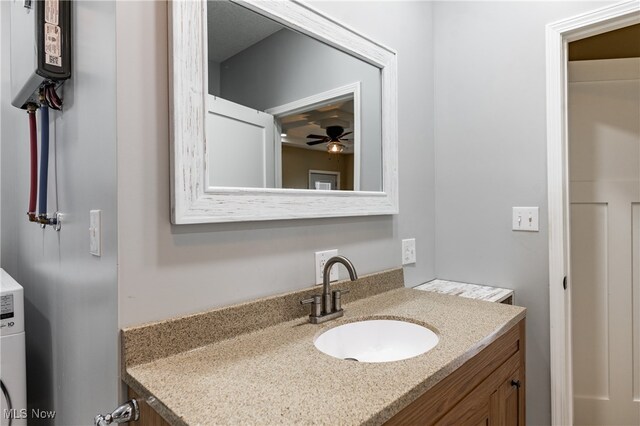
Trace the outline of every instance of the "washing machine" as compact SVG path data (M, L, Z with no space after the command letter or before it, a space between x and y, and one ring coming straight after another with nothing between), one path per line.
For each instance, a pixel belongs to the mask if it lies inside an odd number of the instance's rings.
M0 386L1 390L0 405L0 426L25 426L27 417L25 340L24 323L24 308L23 289L10 275L0 268Z

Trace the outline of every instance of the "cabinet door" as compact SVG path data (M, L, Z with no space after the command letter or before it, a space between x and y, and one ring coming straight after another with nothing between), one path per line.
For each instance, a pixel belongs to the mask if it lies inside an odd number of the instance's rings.
M508 378L501 383L495 392L491 395L490 412L490 426L524 426L524 389L520 369L516 369Z
M462 400L442 418L434 425L441 426L490 426L490 399L486 388L479 386Z

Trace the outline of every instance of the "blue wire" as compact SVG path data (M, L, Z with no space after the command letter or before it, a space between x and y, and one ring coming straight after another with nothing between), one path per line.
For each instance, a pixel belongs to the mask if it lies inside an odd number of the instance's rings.
M39 196L38 211L39 215L47 215L47 199L48 177L49 149L49 109L45 106L41 106L40 111L41 127L41 159L40 157Z

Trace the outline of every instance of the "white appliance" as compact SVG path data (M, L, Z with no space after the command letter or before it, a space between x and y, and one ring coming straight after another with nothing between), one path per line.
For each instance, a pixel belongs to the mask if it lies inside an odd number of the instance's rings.
M27 425L26 375L23 289L10 275L0 268L0 379L1 383L0 412L0 426L22 426Z

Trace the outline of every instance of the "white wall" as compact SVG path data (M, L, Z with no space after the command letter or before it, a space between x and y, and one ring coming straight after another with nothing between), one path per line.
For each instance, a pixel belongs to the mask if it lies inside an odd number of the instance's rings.
M320 2L315 5L340 20L399 51L400 215L392 216L205 225L174 226L170 225L167 51L167 10L164 2L118 2L117 7L117 69L119 270L120 326L126 326L202 310L309 286L314 282L314 250L336 248L353 260L359 273L363 274L401 265L401 238L417 237L418 264L405 268L406 285L412 286L434 278L433 259L434 253L433 138L433 87L431 43L431 4L419 2ZM388 28L403 28L389 32Z
M29 186L29 154L27 114L10 106L9 55L9 2L0 2L2 12L0 105L2 164L1 196L2 200L2 267L25 287L28 394L30 408L56 410L55 425L92 424L94 415L115 408L119 383L117 312L116 218L115 71L115 5L110 2L73 2L73 77L64 87L65 110L63 114L52 113L56 118L55 142L50 151L57 152L58 206L66 217L60 233L28 222L26 215ZM103 209L102 258L92 257L88 251L89 209ZM54 163L50 167L50 191L54 186ZM50 192L49 205L52 212L55 208L55 194Z
M527 419L530 425L550 425L550 401L547 219L545 89L545 24L599 7L605 3L580 1L576 2L439 2L434 4L436 183L436 273L439 278L493 284L515 289L517 304L527 307ZM511 206L540 206L540 230L538 234L511 232Z

